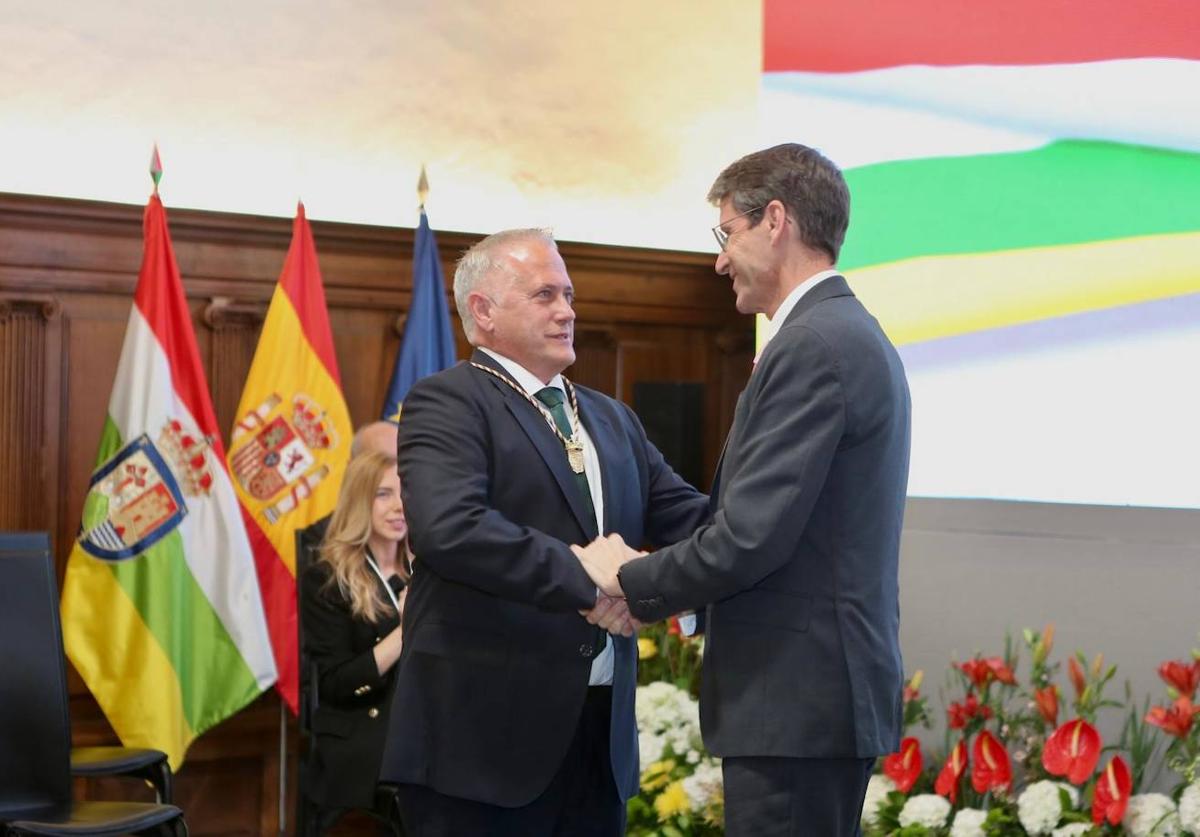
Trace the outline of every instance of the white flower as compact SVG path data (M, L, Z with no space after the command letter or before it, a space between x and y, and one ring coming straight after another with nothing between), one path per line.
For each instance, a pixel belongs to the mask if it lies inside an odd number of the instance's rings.
M899 822L901 826L920 825L929 828L939 828L944 826L951 807L949 802L941 796L932 794L921 794L909 798L900 813Z
M712 760L707 760L697 766L693 774L682 780L683 789L688 798L692 811L702 811L711 804L723 797L723 785L722 770L720 764Z
M690 764L695 764L699 763L701 756L700 752L695 749L690 749L686 754L685 761Z
M1200 837L1200 781L1187 786L1179 800L1178 813L1182 828Z
M1078 792L1072 787L1063 783L1043 780L1028 786L1018 797L1018 816L1022 825L1030 835L1048 835L1057 824L1063 813L1060 797L1060 789L1066 789L1071 798L1072 806L1078 803Z
M1091 823L1072 823L1056 828L1052 833L1052 837L1081 837L1085 834L1093 827Z
M638 739L639 747L639 770L643 771L653 763L661 760L665 745L664 741L660 736L646 732L641 732Z
M1134 795L1130 798L1123 821L1124 825L1134 837L1177 837L1180 833L1180 821L1174 802L1164 794L1156 793Z
M874 774L870 777L866 792L861 817L862 824L871 825L875 823L879 808L883 803L887 794L895 790L895 784L890 778L881 774Z
M662 758L667 749L677 756L684 757L692 750L702 749L699 721L698 703L685 691L669 683L657 682L637 689L635 712L639 736L644 739L653 735L658 740L640 747L642 767Z
M984 837L983 825L987 815L985 811L977 809L965 808L958 811L954 819L950 833L950 837Z

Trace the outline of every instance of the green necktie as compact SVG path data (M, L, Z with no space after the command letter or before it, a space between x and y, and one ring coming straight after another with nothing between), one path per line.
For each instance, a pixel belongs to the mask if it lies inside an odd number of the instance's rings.
M572 437L573 430L564 405L564 393L556 387L546 387L536 392L535 397L548 408L560 432L568 439ZM586 472L581 472L574 475L584 498L586 509L593 521L596 516Z
M560 432L569 439L574 433L564 405L564 395L557 387L545 387L536 393L535 397L548 408ZM586 510L591 520L595 520L596 516L589 483L584 471L574 475L582 493ZM605 650L607 643L607 632L598 626L595 631L592 646L593 657L598 656Z

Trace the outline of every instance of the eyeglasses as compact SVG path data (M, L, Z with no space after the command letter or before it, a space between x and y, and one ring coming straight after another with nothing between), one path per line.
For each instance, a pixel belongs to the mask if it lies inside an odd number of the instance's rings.
M766 204L747 211L726 220L712 228L713 234L721 250L724 251L731 236L723 227L731 221L751 214L764 209Z

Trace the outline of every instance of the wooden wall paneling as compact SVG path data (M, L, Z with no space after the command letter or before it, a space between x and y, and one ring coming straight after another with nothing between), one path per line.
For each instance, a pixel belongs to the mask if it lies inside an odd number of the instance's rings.
M577 324L575 331L576 361L565 373L570 380L597 390L615 398L620 384L619 351L615 333L611 327L595 326L585 326Z
M218 295L202 302L199 316L193 315L193 322L213 401L214 410L223 443L227 450L243 387L252 361L267 309L267 301L237 299Z
M399 336L394 332L397 309L382 305L374 308L354 306L333 308L330 313L336 356L353 428L380 419L384 399L399 346Z
M25 296L0 296L0 406L0 473L11 476L0 491L0 529L29 530L48 530L52 528L54 505L49 498L55 486L51 470L56 459L51 453L52 438L47 425L46 409L49 402L58 400L48 379L50 323L58 317L58 304L49 296Z

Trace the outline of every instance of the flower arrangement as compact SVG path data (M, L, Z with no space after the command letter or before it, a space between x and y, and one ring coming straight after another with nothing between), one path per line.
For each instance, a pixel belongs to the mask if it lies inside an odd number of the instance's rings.
M946 708L947 730L943 757L926 760L917 737L905 735L898 751L880 760L877 774L871 778L862 814L863 833L871 837L979 837L1133 835L1137 837L1200 836L1200 708L1195 703L1200 685L1200 651L1193 651L1190 660L1165 661L1157 671L1167 686L1167 703L1136 711L1127 685L1124 702L1106 696L1117 670L1097 655L1090 661L1080 652L1067 658L1065 669L1072 696L1064 695L1056 682L1062 665L1051 661L1054 632L1051 625L1041 632L1026 630L1022 637L1031 661L1026 682L1017 681L1018 657L1010 640L1002 656L981 656L953 664L950 675L951 699ZM1166 738L1165 763L1180 779L1172 794L1137 793L1163 734ZM929 726L928 700L920 693L920 671L904 687L905 732L915 725ZM1095 724L1101 712L1125 711L1126 719L1119 741L1105 745Z
M979 655L950 667L944 747L937 753L928 753L908 730L931 726L930 702L922 692L923 676L919 671L904 685L904 735L898 751L881 759L867 790L861 817L866 837L1114 837L1200 837L1200 650L1192 651L1190 659L1165 661L1157 670L1166 687L1166 700L1137 709L1126 685L1124 701L1110 697L1117 668L1078 652L1059 663L1052 660L1054 628L1022 632L1023 650L1029 660L1028 673L1019 679L1018 650L1010 639L1000 657ZM675 620L641 631L637 720L640 738L641 794L629 801L628 834L638 837L708 837L723 834L723 797L720 762L705 753L700 738L697 701L703 638L683 637ZM1151 762L1162 748L1164 765L1180 779L1170 794L1140 792ZM1121 712L1126 720L1118 741L1104 742L1097 727L1099 715Z
M684 637L674 617L666 623L642 629L639 639L639 684L636 700L636 716L639 735L640 794L629 801L626 834L638 837L706 837L723 834L723 789L720 762L705 752L701 740L697 699L703 638Z

